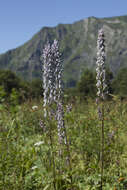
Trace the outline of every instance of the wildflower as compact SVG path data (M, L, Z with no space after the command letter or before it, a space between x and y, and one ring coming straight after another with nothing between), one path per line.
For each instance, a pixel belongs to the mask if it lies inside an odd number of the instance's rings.
M68 113L72 111L72 104L68 104L67 106L66 104L66 112Z
M97 90L97 95L100 99L104 100L107 93L107 88L105 74L106 70L105 72L105 46L104 42L105 42L103 29L101 29L100 31L99 29L97 44L97 60L96 65L97 63L96 73L97 73L96 77L97 83L96 82Z
M39 123L39 124L43 131L46 131L46 127L43 121L41 119Z
M55 39L52 45L51 45L48 43L45 47L43 51L43 55L44 71L43 75L44 97L44 105L43 103L44 109L44 117L47 117L47 113L50 118L55 118L53 119L57 120L57 128L58 132L59 142L60 144L63 140L61 139L64 138L64 132L63 107L62 99L63 95L62 86L62 79L61 81L62 73L62 64L60 59L60 55L58 41L56 40ZM56 104L55 108L52 109L52 104ZM50 108L47 112L46 108L48 105Z
M38 168L37 166L34 166L30 169L34 170Z
M43 54L44 72L43 77L44 97L44 105L43 103L44 109L44 117L50 116L49 117L50 121L51 120L53 119L57 121L57 132L59 145L65 145L67 145L66 146L68 153L67 158L66 156L67 163L71 170L70 156L69 145L67 141L67 137L66 130L64 122L64 118L63 99L62 78L62 76L63 66L61 61L60 58L61 55L59 51L59 45L56 39L53 43L52 45L48 44L45 47ZM60 146L59 150L59 154L60 158L62 158L64 150L63 150L62 146ZM51 127L49 128L50 132L52 131ZM52 137L51 139L50 137L50 141L52 141ZM53 144L52 142L50 143ZM54 155L53 158L54 160Z
M45 143L43 142L45 141L40 141L36 143L35 142L34 146L39 146Z
M34 105L36 106L32 106L32 110L34 111L38 109L38 106Z
M59 48L57 40L54 40L54 42L51 47L54 58L55 70L54 75L55 75L54 79L55 77L54 95L54 101L56 101L57 105L57 128L58 132L59 142L61 144L65 142L66 143L65 131L64 120L63 101L62 103L63 99L63 97L62 82L61 77L62 79L62 70L63 72L62 64L60 58Z
M96 72L96 76L97 84L96 82L97 91L97 95L98 97L96 101L98 106L98 115L101 122L101 150L100 154L101 166L101 181L100 188L103 189L103 179L104 161L104 102L107 92L107 88L105 74L105 46L104 42L105 42L103 29L101 29L100 31L99 29L97 44L97 59L96 66L97 64ZM101 100L102 104L99 105L99 104Z
M64 120L63 118L64 118L63 106L61 102L58 103L57 118L57 128L58 132L59 142L61 144L66 143L64 144L68 143L66 141L65 131Z

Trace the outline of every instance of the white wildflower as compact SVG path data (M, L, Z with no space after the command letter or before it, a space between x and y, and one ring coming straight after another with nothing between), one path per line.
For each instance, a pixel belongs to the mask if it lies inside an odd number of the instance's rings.
M97 90L97 96L99 96L99 98L104 99L105 99L105 97L107 93L107 88L105 74L105 44L104 44L105 42L103 29L101 29L100 31L99 29L97 44L97 60L96 64L97 64L96 72L96 76L97 84L96 82Z
M45 141L40 141L36 143L35 142L34 146L39 146L45 143L43 142Z
M38 109L38 106L34 105L36 106L32 106L32 110L34 110L34 111Z
M62 97L63 99L62 84L62 72L63 68L62 67L62 63L60 59L60 55L58 41L56 40L55 39L52 45L51 45L48 43L45 47L43 51L43 71L44 69L43 75L43 79L44 97L44 105L43 103L44 111L44 117L47 117L47 114L50 118L51 117L53 116L56 120L57 118L57 125L59 141L60 145L63 141L64 143L64 129L65 131L64 121L63 116L64 118L63 108ZM53 111L52 108L52 103L56 105L56 110ZM49 111L48 109L47 111L46 107L50 107ZM56 115L52 114L54 111Z
M34 166L30 169L34 170L38 168L37 166Z

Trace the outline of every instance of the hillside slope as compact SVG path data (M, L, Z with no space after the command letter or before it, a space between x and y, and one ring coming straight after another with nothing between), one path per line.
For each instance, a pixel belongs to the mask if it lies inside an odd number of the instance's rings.
M24 45L0 55L0 69L10 69L15 72L19 75L23 77L24 79L31 80L35 78L41 77L41 70L42 64L40 58L44 46L47 41L52 42L54 38L58 39L60 44L60 48L62 53L62 59L64 63L64 80L67 85L74 85L76 81L80 78L82 71L87 67L94 69L96 61L96 45L98 29L99 29L103 26L105 31L106 41L106 45L107 63L114 73L116 73L120 67L127 66L127 16L116 17L99 19L98 18L92 17L76 22L72 24L59 24L58 26L50 28L51 27L45 27L40 30L37 34L33 36L33 38L26 43Z

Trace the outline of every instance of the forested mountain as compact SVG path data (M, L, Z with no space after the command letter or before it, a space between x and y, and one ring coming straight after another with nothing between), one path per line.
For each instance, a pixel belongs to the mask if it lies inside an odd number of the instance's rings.
M47 41L52 42L56 38L60 44L60 48L62 55L61 59L62 59L64 66L64 81L67 85L71 86L75 85L76 81L78 81L82 73L86 67L94 69L96 64L96 48L97 34L99 29L103 26L105 32L106 44L106 53L107 55L106 62L109 68L115 73L122 67L127 67L127 16L122 16L118 17L115 17L99 19L100 18L90 17L86 19L81 20L72 24L60 24L55 27L46 27L42 28L39 32L32 37L33 38L23 45L17 48L0 55L0 69L9 69L17 73L18 75L23 77L24 79L31 80L34 78L41 78L41 70L42 64L41 57L42 51L44 46Z

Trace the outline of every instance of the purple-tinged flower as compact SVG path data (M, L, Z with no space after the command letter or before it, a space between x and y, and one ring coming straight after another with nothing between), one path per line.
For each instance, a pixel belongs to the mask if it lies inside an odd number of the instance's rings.
M97 63L96 72L96 76L97 84L96 82L97 91L97 95L100 99L104 100L107 93L107 88L105 74L106 70L105 72L105 45L104 32L102 28L100 31L99 29L97 44L97 60L96 65Z
M63 97L62 84L62 73L63 69L62 67L62 63L60 59L61 53L60 55L58 41L56 40L55 39L52 45L48 44L47 43L43 51L43 61L44 65L43 70L44 70L43 74L43 78L44 96L44 117L47 117L47 113L50 118L52 117L55 119L57 119L57 126L59 141L60 145L62 142L66 142L64 140L64 129L65 131L64 123L63 100L62 102ZM52 108L52 104L55 104L56 106L56 110L53 112ZM50 107L50 109L48 112L46 108L46 107ZM56 113L55 117L52 113Z
M48 42L45 46L45 48L44 48L42 57L43 59L43 81L44 95L43 93L44 97L43 103L44 111L44 117L48 116L47 115L47 113L46 106L48 105L49 99L49 95L50 83L50 79L49 75L51 68L51 61L52 57L50 44Z

